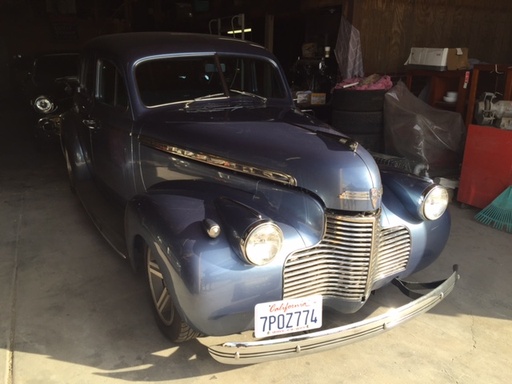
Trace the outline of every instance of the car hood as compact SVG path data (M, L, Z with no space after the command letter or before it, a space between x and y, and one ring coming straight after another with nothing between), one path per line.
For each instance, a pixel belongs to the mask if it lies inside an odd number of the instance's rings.
M151 142L154 147L161 150L172 148L178 149L176 153L186 157L191 155L213 159L212 164L265 178L287 183L317 195L328 209L355 211L372 211L380 206L382 186L378 168L371 155L363 148L322 123L293 109L260 108L237 110L214 113L195 113L175 112L161 113L145 121L140 132L140 141L146 143ZM219 165L219 161L231 165L236 164L236 167Z

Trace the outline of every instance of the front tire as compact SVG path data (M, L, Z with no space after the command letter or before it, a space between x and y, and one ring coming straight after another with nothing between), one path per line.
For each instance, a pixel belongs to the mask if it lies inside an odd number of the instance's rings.
M153 310L157 324L162 333L173 342L178 343L184 342L198 337L200 333L190 328L188 324L182 320L180 315L176 309L169 291L166 285L158 263L152 252L150 247L146 246L146 265L147 277L153 304Z

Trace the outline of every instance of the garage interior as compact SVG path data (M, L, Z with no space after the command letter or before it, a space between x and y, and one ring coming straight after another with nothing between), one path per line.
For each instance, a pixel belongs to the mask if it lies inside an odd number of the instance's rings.
M474 218L512 184L512 107L504 103L509 112L491 116L480 111L482 95L489 93L504 101L512 100L512 4L509 0L482 2L478 0L263 0L257 3L247 0L121 0L97 1L0 0L0 215L0 374L6 384L28 383L213 382L268 383L510 383L512 379L512 303L510 299L512 268L510 228L487 225ZM170 345L154 326L144 283L98 234L69 188L64 159L58 146L34 141L29 104L20 89L24 74L16 60L45 51L77 51L84 42L96 35L149 30L227 34L231 30L245 31L234 36L262 44L275 54L286 72L300 108L359 140L381 161L426 175L447 186L452 194L452 229L448 245L436 263L418 275L418 279L429 280L448 275L456 263L462 276L452 295L433 310L380 336L339 348L297 358L235 368L218 364L209 357L205 347L213 338L203 338L180 346ZM394 118L384 107L384 94L391 88L370 90L361 86L388 80L411 98L420 100L429 120L440 114L442 122L455 121L440 132L457 141L455 149L419 156L419 151L405 152L386 135L386 121ZM468 67L443 70L404 65L413 47L466 48ZM342 76L336 55L341 19L358 31L363 73L353 70L353 76ZM388 287L372 299L377 311L395 306L401 299L395 287ZM379 93L381 102L376 109L358 109L368 92ZM344 118L362 116L364 132L349 130L361 122ZM446 101L448 92L457 92L457 100Z

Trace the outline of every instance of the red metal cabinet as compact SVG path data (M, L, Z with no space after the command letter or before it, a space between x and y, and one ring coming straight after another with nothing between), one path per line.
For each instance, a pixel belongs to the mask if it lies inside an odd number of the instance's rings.
M461 203L480 208L484 208L488 205L512 183L512 131L500 129L493 127L474 125L469 125L465 148L457 199Z

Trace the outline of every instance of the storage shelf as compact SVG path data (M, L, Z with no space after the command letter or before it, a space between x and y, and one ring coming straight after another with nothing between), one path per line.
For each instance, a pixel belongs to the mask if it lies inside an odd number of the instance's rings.
M429 84L430 88L428 96L428 104L434 107L442 109L451 110L459 113L464 117L466 105L466 97L468 89L469 79L469 71L464 70L448 71L422 70L409 70L406 75L406 85L412 92L415 87L415 83L422 79L424 83ZM456 103L446 103L443 99L447 91L454 91L458 93L458 97Z

